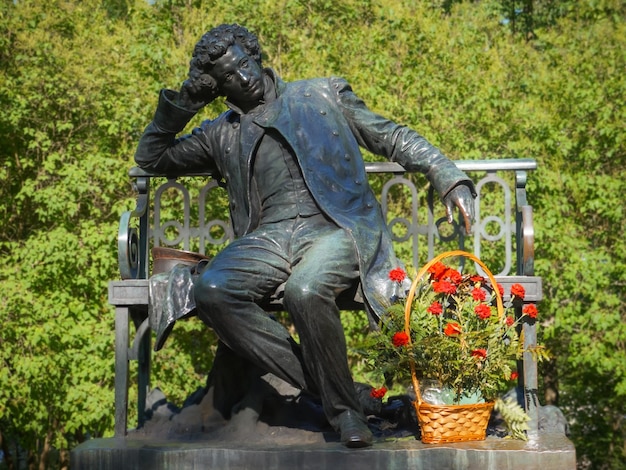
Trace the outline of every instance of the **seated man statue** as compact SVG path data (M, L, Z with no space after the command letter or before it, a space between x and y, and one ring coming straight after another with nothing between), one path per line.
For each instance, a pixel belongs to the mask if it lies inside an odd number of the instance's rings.
M459 208L469 232L473 211L474 188L469 178L418 133L371 112L343 78L322 78L284 83L272 69L262 67L260 47L256 37L237 24L219 26L206 33L195 47L188 78L179 91L162 90L154 118L141 138L134 158L142 168L173 174L207 170L226 182L235 240L214 257L195 285L194 293L199 317L216 332L224 346L245 361L319 397L326 417L346 447L372 446L373 437L358 398L347 362L346 344L336 300L340 293L359 284L365 306L374 324L385 311L394 290L388 272L398 266L382 211L368 182L360 147L398 163L409 171L422 171L443 199L450 222L454 206ZM284 304L299 334L299 345L281 324L270 317L259 305L284 283ZM228 110L214 119L206 120L188 135L176 137L201 108L220 96L225 96Z

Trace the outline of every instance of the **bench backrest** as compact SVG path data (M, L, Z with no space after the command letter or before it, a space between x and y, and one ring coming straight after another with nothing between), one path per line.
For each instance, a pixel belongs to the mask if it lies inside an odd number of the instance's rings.
M391 162L366 164L372 186L379 191L381 205L401 257L411 266L416 269L439 252L451 249L463 249L472 252L481 259L487 257L490 268L497 276L533 275L533 235L532 208L527 202L526 191L527 172L537 168L534 159L501 159L489 160L457 161L456 165L474 180L478 194L476 202L476 218L472 234L466 235L458 222L450 225L446 222L443 206L439 201L434 201L434 210L429 207L433 194L424 190L425 182L422 176L406 174L402 167ZM152 246L167 246L210 254L234 238L225 207L226 193L209 175L199 174L173 178L132 167L130 174L138 193L136 208L123 214L118 235L118 251L121 279L147 279L150 274L149 251ZM222 201L221 208L216 208L216 201ZM167 214L176 214L168 219Z

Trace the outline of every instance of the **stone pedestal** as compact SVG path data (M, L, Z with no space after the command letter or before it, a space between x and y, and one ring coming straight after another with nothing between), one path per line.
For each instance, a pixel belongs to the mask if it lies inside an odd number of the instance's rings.
M576 465L574 445L563 434L543 434L527 442L489 437L484 441L448 444L424 444L412 438L376 442L372 448L353 450L347 449L337 442L318 442L279 444L271 444L271 436L265 436L263 443L223 442L212 442L200 437L183 440L159 440L129 437L125 438L96 439L85 442L72 451L70 462L72 470L163 470L208 469L231 470L310 470L363 469L382 470L406 469L521 470L575 470Z

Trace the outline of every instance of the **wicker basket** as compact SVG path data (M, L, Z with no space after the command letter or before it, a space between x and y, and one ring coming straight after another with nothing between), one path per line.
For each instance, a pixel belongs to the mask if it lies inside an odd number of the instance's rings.
M414 405L421 431L421 440L425 443L442 443L481 440L485 439L487 426L494 404L493 402L464 405L433 405L424 402L422 398L416 372L415 364L411 363L411 374L416 396ZM445 258L457 256L467 257L477 263L484 271L492 284L496 297L498 315L504 315L503 303L494 277L484 264L473 254L459 250L454 250L443 253L434 258L421 268L412 284L407 297L405 312L405 331L410 338L410 313L417 286L419 282L431 266Z

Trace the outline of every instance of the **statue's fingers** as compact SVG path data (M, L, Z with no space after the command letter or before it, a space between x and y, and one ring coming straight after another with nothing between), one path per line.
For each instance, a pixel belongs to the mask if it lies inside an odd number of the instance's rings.
M467 212L468 211L462 210L462 212L465 224L465 228L466 234L469 234L471 230L471 227L473 219L472 215Z
M448 223L452 224L454 220L453 210L454 206L451 200L449 199L445 202L446 212Z

